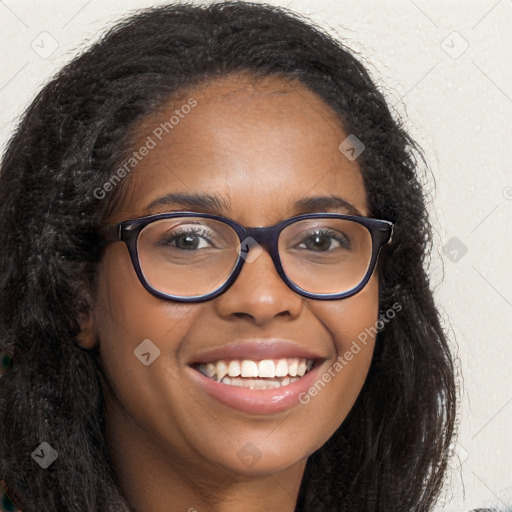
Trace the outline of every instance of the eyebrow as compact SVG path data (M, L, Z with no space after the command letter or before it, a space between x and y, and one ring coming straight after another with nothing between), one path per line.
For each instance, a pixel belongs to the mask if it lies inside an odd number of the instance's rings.
M164 206L173 206L181 208L187 208L191 210L200 209L208 213L213 213L226 212L230 207L230 203L224 199L218 196L207 194L197 194L171 193L154 200L143 210L149 214L155 209ZM358 209L345 199L339 196L333 195L326 196L318 196L302 198L295 202L294 209L298 214L304 213L343 209L350 214L362 216L362 213Z
M226 211L229 207L229 203L220 197L207 194L195 194L171 193L156 199L149 204L144 210L148 212L156 208L163 206L175 206L184 207L192 209L203 209L212 213L219 211Z

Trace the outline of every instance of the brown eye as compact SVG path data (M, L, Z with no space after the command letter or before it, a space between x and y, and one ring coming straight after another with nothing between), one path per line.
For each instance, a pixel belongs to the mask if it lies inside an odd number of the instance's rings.
M195 227L193 228L181 228L175 231L166 234L158 240L157 245L175 247L178 249L187 250L194 250L206 248L212 245L212 243L209 237L211 233L209 230L202 227Z
M327 251L336 248L342 248L348 250L351 248L350 241L345 234L325 229L318 229L311 233L302 245L305 245L308 250L314 250Z

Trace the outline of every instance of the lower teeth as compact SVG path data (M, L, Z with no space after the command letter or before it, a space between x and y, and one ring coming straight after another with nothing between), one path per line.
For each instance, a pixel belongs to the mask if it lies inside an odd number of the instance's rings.
M260 389L258 390L276 388L288 385L300 379L300 377L285 377L279 380L271 379L267 380L259 379L255 379L230 377L226 376L220 381L224 384L252 389Z

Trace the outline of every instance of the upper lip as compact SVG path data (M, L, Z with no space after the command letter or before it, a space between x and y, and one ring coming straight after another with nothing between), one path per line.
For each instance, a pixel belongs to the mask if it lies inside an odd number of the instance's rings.
M250 359L255 360L289 358L303 358L313 360L324 359L324 357L310 349L291 341L283 339L263 339L252 339L240 340L219 346L213 347L194 355L189 361L189 365L205 363L212 363L219 360L237 360Z

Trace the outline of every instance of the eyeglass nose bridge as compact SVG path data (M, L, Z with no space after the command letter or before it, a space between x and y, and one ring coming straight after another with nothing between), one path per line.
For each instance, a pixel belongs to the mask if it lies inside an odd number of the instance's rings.
M252 263L250 256L250 251L255 249L252 240L258 244L269 253L275 268L282 281L293 290L297 291L294 285L287 279L278 254L278 239L281 231L284 226L282 223L271 226L246 228L239 224L235 224L240 239L239 256L239 261L225 285L225 286L230 287L238 277L245 263Z
M245 261L243 262L250 260L250 253L251 249L254 250L254 244L252 244L252 240L258 244L267 251L270 255L279 274L282 276L282 271L279 259L277 247L277 240L280 232L279 225L267 227L261 227L243 228L243 238L240 245L240 257Z

